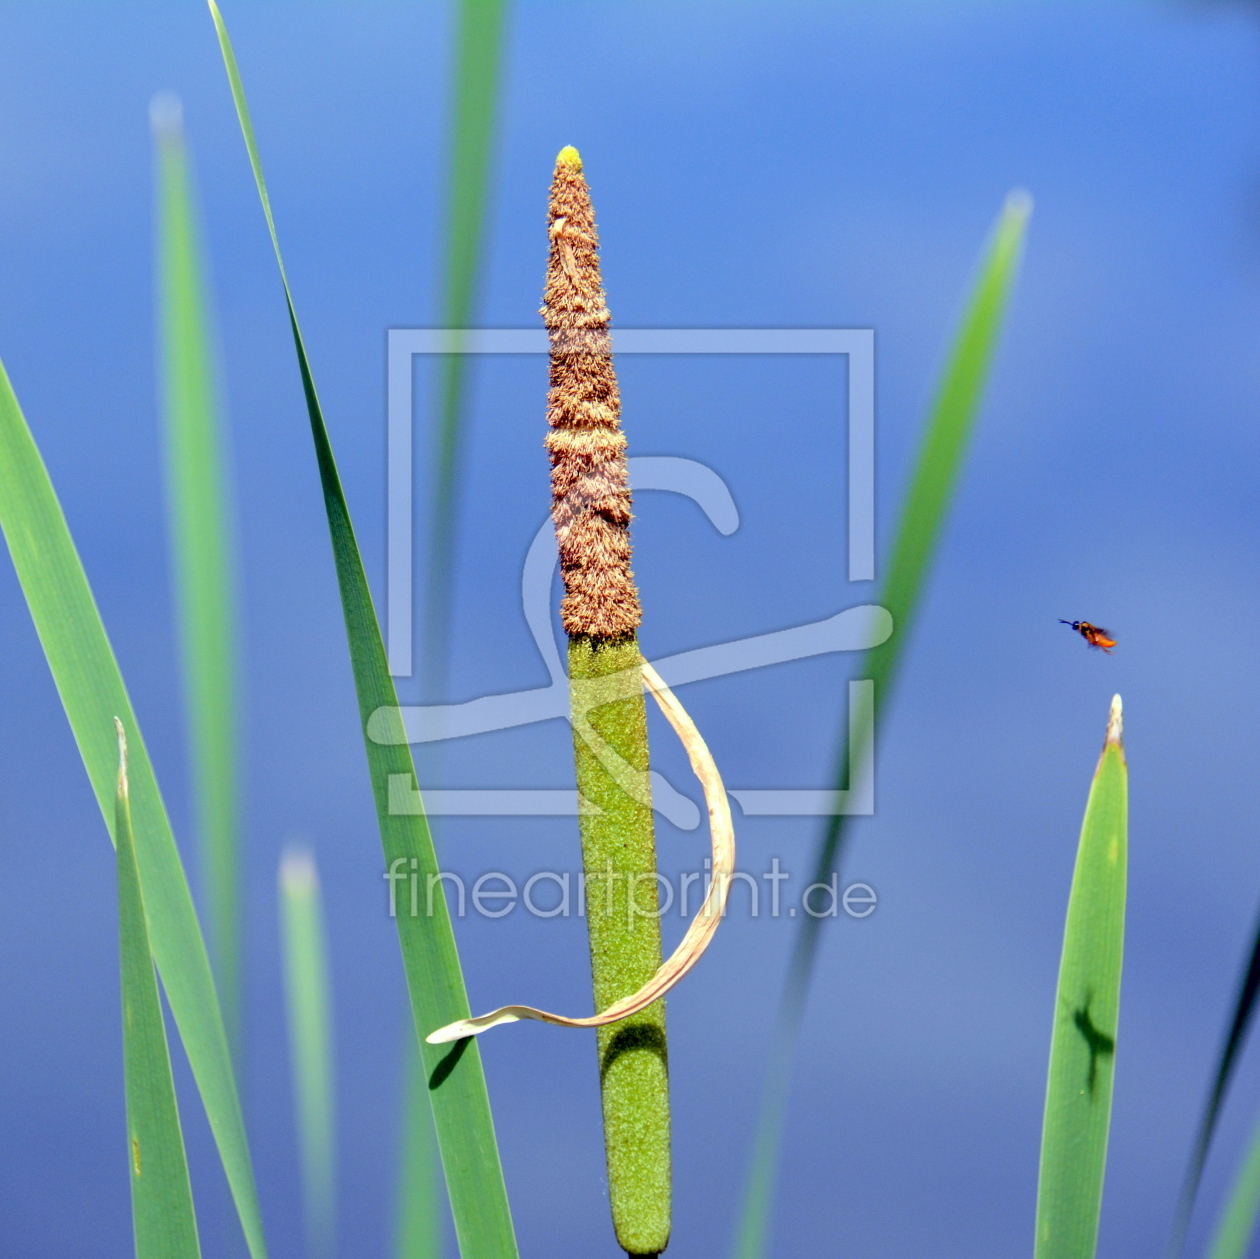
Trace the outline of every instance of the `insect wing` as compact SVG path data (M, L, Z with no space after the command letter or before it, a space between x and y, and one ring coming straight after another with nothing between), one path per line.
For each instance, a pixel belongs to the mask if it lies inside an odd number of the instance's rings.
M1103 628L1082 623L1081 632L1092 646L1108 651L1116 645L1116 641L1111 635L1109 631Z

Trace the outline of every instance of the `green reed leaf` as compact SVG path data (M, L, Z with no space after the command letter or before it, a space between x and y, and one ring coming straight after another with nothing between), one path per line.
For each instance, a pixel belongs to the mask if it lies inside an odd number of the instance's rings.
M481 268L507 6L505 0L460 0L453 89L442 321L446 328L463 329L471 324ZM433 498L426 580L424 679L427 689L438 699L449 648L451 583L456 516L461 480L469 364L467 354L450 354L441 359L436 442L432 479Z
M119 768L115 810L115 825L125 1082L130 1176L136 1259L200 1259L196 1221L159 990L154 967L132 829L128 788L126 747L122 724L118 722Z
M482 259L507 5L505 0L459 0L457 42L453 61L444 287L441 319L447 328L465 328L472 323ZM466 355L452 354L441 359L423 624L425 632L421 677L425 694L434 699L442 698L450 643L452 577L470 365ZM417 1094L425 1079L409 1046L403 1110L406 1124L396 1239L398 1259L431 1259L440 1247L438 1163L426 1089Z
M218 996L179 852L126 689L57 497L6 373L0 363L0 525L97 800L112 833L115 822L116 751L113 718L122 718L130 751L130 798L137 860L154 958L203 1102L253 1259L264 1259L266 1251L250 1155Z
M1260 1119L1255 1124L1244 1158L1236 1173L1209 1248L1208 1259L1245 1259L1260 1216Z
M1127 865L1127 769L1123 747L1119 695L1113 701L1105 744L1094 775L1081 832L1067 913L1055 1004L1042 1139L1034 1259L1094 1259L1109 1134L1122 965Z
M397 1259L438 1259L443 1249L442 1219L443 1189L440 1163L433 1126L433 1115L428 1096L428 1074L413 1037L408 1037L404 1087L403 1144L399 1178L394 1253Z
M391 891L416 880L418 911L412 914L407 896L398 901L396 920L416 1031L421 1040L429 1031L471 1014L427 820L421 812L391 813L391 782L414 794L414 767L397 712L398 702L372 600L288 284L249 113L235 57L218 6L209 0L238 116L280 272L313 437L329 527L373 792ZM468 1038L448 1046L421 1045L455 1228L463 1259L517 1255L516 1246L478 1046ZM377 743L366 736L373 713L390 725L389 742Z
M1219 1050L1212 1084L1205 1102L1195 1140L1188 1162L1166 1252L1167 1259L1177 1259L1183 1249L1200 1183L1215 1130L1235 1071L1246 1043L1248 1031L1260 1001L1260 922L1254 929L1246 963L1242 967L1229 1025Z
M1020 260L1032 200L1023 192L1009 195L992 232L938 388L919 449L916 467L901 509L888 573L881 588L880 602L893 616L894 632L888 642L867 652L856 676L874 680L874 710L864 714L847 751L842 750L835 786L844 788L846 767L851 766L855 777L866 771L874 722L886 707L959 477L996 348ZM738 1259L763 1259L767 1253L775 1185L794 1054L817 953L821 920L806 916L800 919L779 1005L734 1251ZM848 818L838 814L829 819L816 854L812 882L827 883L840 858Z
M290 847L281 858L278 880L287 1013L307 1231L307 1252L311 1259L330 1259L335 1251L335 1208L334 1081L330 987L319 877L313 856L304 848Z
M157 155L158 203L157 258L168 495L200 862L208 940L231 1045L238 1045L241 997L236 709L237 685L235 588L226 482L223 430L216 388L210 315L179 100L166 92L155 98L150 110Z

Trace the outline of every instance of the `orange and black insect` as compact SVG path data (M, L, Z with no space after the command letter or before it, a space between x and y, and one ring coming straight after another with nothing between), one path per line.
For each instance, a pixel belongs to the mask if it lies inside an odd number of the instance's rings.
M1112 654L1111 649L1116 645L1116 641L1111 635L1109 631L1085 621L1069 621L1060 619L1060 623L1066 624L1081 635L1090 647L1102 650L1108 654Z

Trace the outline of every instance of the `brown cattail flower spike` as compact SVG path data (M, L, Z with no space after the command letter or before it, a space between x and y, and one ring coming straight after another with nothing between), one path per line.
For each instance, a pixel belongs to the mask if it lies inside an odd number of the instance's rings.
M620 398L611 357L610 315L602 288L593 209L577 151L568 147L559 155L551 190L549 224L550 250L542 312L551 341L551 372L547 416L551 430L546 441L552 464L553 513L566 595L560 612L568 635L614 640L633 633L641 621L641 609L630 566L629 524L632 511L623 435L620 429Z

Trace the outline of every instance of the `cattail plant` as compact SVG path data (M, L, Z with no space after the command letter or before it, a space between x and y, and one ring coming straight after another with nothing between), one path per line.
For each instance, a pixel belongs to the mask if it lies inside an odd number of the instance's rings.
M558 156L548 207L550 248L542 313L550 336L549 451L552 468L553 513L565 591L560 615L569 638L570 689L588 925L595 1005L599 1011L642 987L662 965L656 863L641 655L636 634L642 611L630 564L631 502L618 388L611 358L610 316L602 287L594 212L578 152L567 146ZM611 1209L619 1243L630 1255L658 1254L666 1247L670 1229L670 1126L664 1001L660 999L629 1018L598 1029L598 1049Z
M629 563L630 495L606 307L600 277L593 212L577 150L565 148L558 159L549 208L551 249L543 312L550 336L551 374L548 410L554 517L566 592L561 615L570 640L570 690L584 867L581 910L588 922L597 1015L574 1018L516 1004L440 1026L425 1036L427 1044L451 1043L526 1018L572 1028L597 1028L610 1195L617 1240L630 1255L660 1255L671 1232L668 1072L663 999L704 954L724 914L735 864L735 839L727 794L716 765L693 721L637 647L641 610ZM662 963L645 707L645 685L682 744L705 794L710 829L712 873L702 905L669 959Z

